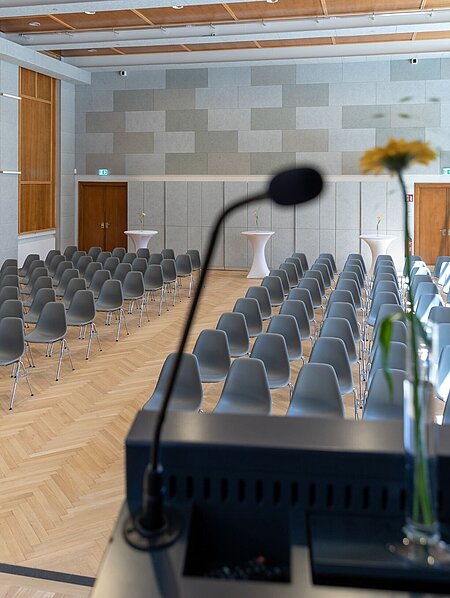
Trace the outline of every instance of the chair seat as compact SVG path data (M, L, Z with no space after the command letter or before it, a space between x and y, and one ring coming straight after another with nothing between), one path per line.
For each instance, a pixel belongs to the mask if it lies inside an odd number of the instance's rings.
M61 340L65 337L65 334L60 335L56 336L49 334L36 331L38 330L34 330L24 337L26 342L46 344L53 343L57 342Z
M142 298L143 296L143 294L137 295L124 294L124 300L127 301L134 301Z
M95 304L96 311L99 312L111 312L120 310L122 306L120 305L111 306L111 305L97 301Z
M214 413L230 413L232 412L242 414L248 414L263 415L271 413L264 405L260 405L257 403L248 401L248 396L244 393L233 393L233 402L231 407L226 397L222 398L214 409Z
M146 284L145 287L145 292L159 291L160 290L163 288L163 285L154 285Z
M290 376L283 373L277 373L267 372L267 376L269 384L270 389L283 388L287 386L290 380Z
M10 354L4 354L0 351L0 366L8 366L18 362L17 361L20 359L20 355L16 357L12 359Z
M36 324L38 320L39 316L39 314L36 314L28 313L24 315L24 322L28 324Z
M200 369L200 373L201 379L203 383L215 383L223 381L226 377L228 373L228 369L225 370L223 369L211 367L203 367L199 364Z
M72 317L66 316L67 327L68 326L79 327L86 326L90 324L94 321L92 318L86 320L86 318L78 317L70 316Z

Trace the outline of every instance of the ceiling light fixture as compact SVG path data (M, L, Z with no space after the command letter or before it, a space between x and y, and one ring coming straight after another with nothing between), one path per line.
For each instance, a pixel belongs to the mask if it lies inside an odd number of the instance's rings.
M88 49L87 52L90 53L95 53L98 51L95 49Z
M173 5L172 8L178 10L180 10L184 8L184 5Z
M95 15L96 13L96 11L85 11L85 14L90 15Z
M372 15L369 16L369 19L373 21L375 20L375 15L373 12Z
M36 28L41 26L41 23L37 21L32 21L31 23L30 21L28 25L31 27L35 27Z
M267 3L272 3L274 4L278 2L278 0L266 0Z

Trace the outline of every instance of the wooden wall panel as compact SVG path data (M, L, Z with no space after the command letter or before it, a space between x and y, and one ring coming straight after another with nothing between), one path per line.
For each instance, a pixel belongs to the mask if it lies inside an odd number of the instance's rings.
M20 133L19 166L21 173L19 180L19 233L25 233L51 229L55 227L56 220L55 213L55 200L56 182L55 177L56 135L56 80L41 74L25 69L21 69L20 76L20 92L22 99L20 107Z

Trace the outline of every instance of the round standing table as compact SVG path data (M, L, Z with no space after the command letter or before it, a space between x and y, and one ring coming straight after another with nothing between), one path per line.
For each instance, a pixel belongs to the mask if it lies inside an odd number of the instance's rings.
M150 239L158 233L158 231L152 230L131 230L123 232L133 241L136 250L142 248L147 248L149 243Z
M255 230L251 231L243 231L242 234L249 240L252 245L253 251L253 262L249 272L246 278L263 278L269 274L269 269L265 257L265 247L269 239L274 233L274 231L264 231Z
M375 264L377 257L386 253L389 246L397 237L390 235L378 235L374 234L372 235L361 235L360 238L367 243L371 251L372 256L372 260L369 272L368 273L369 278L372 277Z

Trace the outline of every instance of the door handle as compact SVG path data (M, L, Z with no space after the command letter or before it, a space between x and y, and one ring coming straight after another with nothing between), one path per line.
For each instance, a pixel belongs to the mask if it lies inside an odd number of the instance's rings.
M447 229L443 228L445 229L440 229L441 235L442 236L447 236Z
M110 223L108 222L105 223L105 228L108 229L110 225Z
M100 228L103 229L105 228L105 223L101 222L103 223L100 223Z

